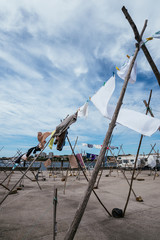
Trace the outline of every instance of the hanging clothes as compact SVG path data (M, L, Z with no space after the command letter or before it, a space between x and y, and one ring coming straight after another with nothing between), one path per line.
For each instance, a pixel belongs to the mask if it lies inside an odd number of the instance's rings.
M49 148L52 149L54 141L54 137L53 136L55 132L55 129L51 134L51 139L49 143Z
M88 102L85 103L85 104L78 109L78 117L87 117L88 115Z
M82 146L86 146L87 148L88 144L86 143L82 143Z
M38 132L37 139L38 137L39 144L39 148L42 149L43 149L45 144L46 144L46 139L50 134L51 136L51 132L47 132L41 133L43 132Z
M93 148L93 144L87 144L88 148Z
M83 162L82 154L78 154L80 153L76 154L77 159L78 157L79 162L82 167L85 167L84 160Z
M99 149L103 148L102 147L102 145L93 144L93 147Z
M86 153L86 158L90 159L91 155L90 153Z
M155 33L152 37L155 38L160 39L160 31L159 31Z
M75 121L76 123L77 117L77 111L76 113L72 115L65 118L56 128L56 130L53 136L56 137L54 136L59 136L70 127L70 125L74 123Z
M67 129L66 131L64 131L61 135L56 137L54 144L57 145L57 149L58 151L62 151L62 150L65 145L65 141L68 133Z
M119 148L115 146L113 146L108 147L112 150L117 149Z
M120 68L121 69L117 68L117 74L121 79L125 80L125 78L127 75L131 62L133 58L133 56L129 57L122 67ZM136 81L137 74L136 71L137 67L136 60L135 62L132 69L130 76L129 82L131 83L135 83Z
M95 160L96 156L97 155L93 154L92 153L91 158L92 161Z
M69 156L69 161L71 169L72 168L78 168L78 164L76 159L74 155L69 155L68 158Z
M15 162L15 163L20 164L21 159L24 154L23 154L19 156L18 157Z
M26 156L27 158L31 155L32 151L34 155L37 151L41 151L41 148L40 150L39 145L36 146L31 148L27 151Z
M46 168L51 165L51 159L47 159L44 163L44 165Z

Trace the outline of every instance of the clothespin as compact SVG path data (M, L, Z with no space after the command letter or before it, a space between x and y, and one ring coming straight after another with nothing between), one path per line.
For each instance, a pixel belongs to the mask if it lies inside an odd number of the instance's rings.
M150 37L145 39L148 41L149 41L153 39L153 37Z

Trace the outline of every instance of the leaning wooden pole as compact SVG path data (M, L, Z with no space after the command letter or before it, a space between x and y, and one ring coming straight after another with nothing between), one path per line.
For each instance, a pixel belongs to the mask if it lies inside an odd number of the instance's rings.
M129 201L132 188L134 176L137 162L140 149L143 138L143 137L142 133L140 139L137 152L136 156L133 170L131 179L130 186L128 194L126 203L124 209L124 214L123 212L124 216L129 202ZM148 102L148 106L149 106L151 98L152 92L152 91L151 89L149 98ZM148 108L146 111L146 116L148 112Z
M151 67L153 72L154 72L155 76L157 79L159 85L160 87L160 74L156 66L156 65L153 60L145 44L143 44L142 40L142 36L140 35L139 34L138 30L134 22L128 12L126 8L125 7L124 5L122 8L122 10L126 18L131 26L133 31L135 35L135 38L140 45L141 43L141 47Z
M130 186L130 184L127 177L126 177L124 169L121 170L121 171L129 186ZM114 156L116 162L118 165L118 162L116 158L112 152L110 148L110 151L112 155L113 156ZM137 199L137 196L134 191L132 187L132 191L136 199Z
M86 173L85 174L84 170L79 162L79 161L76 155L75 154L74 149L73 149L70 141L67 135L67 139L73 154L77 161L78 165L82 172L84 176L87 181L88 182L89 182L89 178L88 180ZM108 213L109 216L112 216L105 206L104 205L97 194L94 190L93 188L92 190L94 194L98 200L99 202L107 213Z
M56 215L57 213L57 188L55 188L54 191L53 207L53 240L55 240L56 239L57 229Z
M126 77L123 85L119 99L115 110L107 132L105 138L96 164L93 171L92 175L85 193L82 201L79 205L74 218L66 234L65 239L66 240L72 240L74 237L76 233L78 227L83 215L88 202L95 183L100 168L107 149L108 144L114 128L116 123L117 118L121 107L126 90L127 86L130 76L135 60L139 51L139 45L137 44L135 52L132 60ZM147 25L147 21L146 20L143 28L142 31L142 35Z

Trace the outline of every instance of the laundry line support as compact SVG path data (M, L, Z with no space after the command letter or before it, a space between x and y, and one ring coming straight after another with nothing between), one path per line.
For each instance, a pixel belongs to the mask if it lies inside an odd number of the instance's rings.
M53 206L53 240L55 240L56 239L57 229L56 215L57 211L57 188L55 188L54 191Z
M121 169L121 171L129 186L130 186L130 184L128 180L128 179L125 174L125 170L123 169ZM137 200L137 195L135 193L133 189L133 186L131 189L133 194ZM110 148L111 155L112 154L115 159L116 163L118 163L117 159L116 158Z
M147 157L147 161L148 159L151 154L151 153L153 150L156 144L155 142L154 147L153 145ZM140 169L135 177L136 180L137 178L140 173L142 169Z
M77 161L78 165L80 168L88 183L89 181L89 180L86 175L81 165L80 164L78 159L76 155L75 154L74 149L73 149L70 141L67 135L67 139L73 154ZM96 197L102 206L111 218L111 216L112 216L105 206L104 205L100 199L97 194L94 190L93 188L92 190L93 192Z
M5 177L5 179L0 183L0 185L4 187L4 184L3 184L7 180L7 178L9 178L10 176L15 171L13 168L10 173ZM29 176L25 174L25 177L28 178L31 181L33 180ZM41 187L37 180L36 180L38 187L40 188L41 191ZM19 170L23 174L24 172L20 169ZM32 172L32 173L34 176L35 177L35 174ZM9 191L11 190L8 187ZM13 163L12 158L11 161ZM19 164L21 166L21 164ZM36 179L36 178L35 178Z
M7 193L1 201L0 204L1 205L9 195L12 190L13 192L13 190L23 178L29 170L33 164L37 159L43 151L47 146L49 143L52 137L51 137L44 147L36 157L35 157L26 170L20 178L11 189L10 192Z
M134 165L134 166L131 179L130 186L127 198L124 209L124 216L126 211L129 201L131 192L131 191L133 183L134 176L136 168L137 161L138 159L139 153L141 146L143 138L143 137L142 133L141 135L137 151L135 160ZM150 104L151 97L152 95L152 91L150 91L150 94L148 102L148 107ZM147 116L148 110L148 109L147 107L146 114Z
M152 70L154 73L160 87L160 74L155 63L154 62L145 44L143 44L142 39L142 35L144 34L139 35L138 29L137 28L133 20L129 14L126 8L125 7L124 5L122 8L122 12L123 12L131 27L134 33L135 37L135 38L139 44L142 44L141 47L146 58L147 58L148 62L150 65L152 69Z
M98 189L99 183L102 176L103 170L104 169L102 169L99 177L97 181L97 183L95 187L93 188ZM111 145L112 137L113 136L111 136L108 146L107 152L106 152L105 156L107 157L110 145ZM105 159L105 158L104 157L104 159ZM103 160L103 162L104 162L104 161Z
M65 180L63 193L65 194L66 185L68 176L69 168L71 172L70 164L70 162L66 172ZM73 149L74 150L76 146L78 140L78 136L77 136Z

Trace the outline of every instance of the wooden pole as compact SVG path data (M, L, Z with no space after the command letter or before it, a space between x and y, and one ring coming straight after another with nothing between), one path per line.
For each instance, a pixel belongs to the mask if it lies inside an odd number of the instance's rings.
M64 188L63 192L65 195L65 190L68 176L69 168L70 168L70 164L69 162L69 167L67 169L65 179ZM73 152L75 148L78 140L78 135L77 137L73 148Z
M83 174L88 182L89 182L89 181L82 167L81 166L77 157L75 154L74 149L73 149L69 139L67 135L67 139L71 148L72 152L75 157L77 161L78 165L83 173ZM97 194L94 190L93 188L92 190L93 192L96 197L102 206L108 214L110 217L111 215L100 199Z
M96 186L95 185L94 189L98 189L99 183L103 172L103 168L102 168L99 178L98 178ZM109 149L109 148L111 144L112 139L110 137L110 142L109 142L107 151L105 155L106 157L108 155ZM104 164L105 159L105 157L103 162Z
M127 177L126 178L125 172L122 168L121 171L129 186L130 186L130 184ZM115 161L118 165L118 162L116 158L110 148L110 151L115 160ZM137 197L133 189L134 188L131 189L135 197L136 199Z
M137 162L140 149L143 138L143 137L142 133L141 135L138 148L136 156L133 170L131 180L129 191L126 203L124 209L124 216L129 202L131 191L133 183L134 176ZM148 102L148 106L149 106L151 98L152 92L151 90L150 93L150 94ZM146 116L148 112L148 108L146 111Z
M5 146L1 147L0 151L2 151L2 150L4 147Z
M57 209L57 188L55 188L54 191L53 207L53 240L55 240L56 239L57 229L56 215Z
M137 28L134 22L128 12L126 8L125 7L124 5L122 8L122 10L126 18L131 26L133 31L135 35L135 38L140 45L142 42L142 46L141 47L151 67L153 72L154 72L155 76L157 79L159 85L160 87L160 74L150 54L145 44L143 44L142 39L142 35L139 35L138 29Z
M151 149L147 157L147 161L149 157L156 144L156 142L153 147ZM135 177L136 180L137 178L140 173L141 169L140 170Z
M65 240L72 240L74 237L76 233L78 227L83 215L88 202L95 183L100 168L107 149L108 144L114 128L116 123L117 118L121 107L126 90L127 86L130 76L135 60L139 51L139 45L136 45L136 49L132 60L127 74L123 85L119 99L115 110L107 132L98 158L97 162L95 166L90 180L87 188L84 195L82 202L80 203L75 215L75 216L67 232L65 238ZM142 35L147 25L147 19L142 30Z
M154 116L146 101L145 99L144 101L143 101L146 107L147 109L148 107L148 110L151 116L154 117Z

